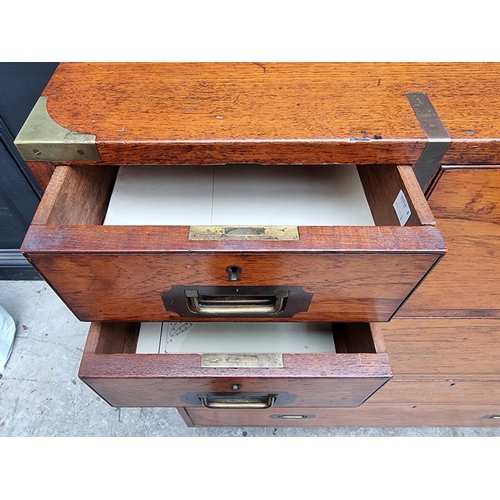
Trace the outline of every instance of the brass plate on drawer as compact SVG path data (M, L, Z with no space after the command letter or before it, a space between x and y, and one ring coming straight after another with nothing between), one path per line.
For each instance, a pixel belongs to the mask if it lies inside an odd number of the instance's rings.
M294 414L275 414L269 415L269 418L273 419L292 420L298 420L311 419L316 418L316 414L308 414L296 413Z
M244 226L240 227L230 226L191 226L189 230L189 235L188 240L193 241L216 240L271 240L282 241L299 240L298 226Z
M232 354L224 353L220 354L214 353L202 353L201 366L203 368L282 368L284 367L282 354L275 353L269 354Z

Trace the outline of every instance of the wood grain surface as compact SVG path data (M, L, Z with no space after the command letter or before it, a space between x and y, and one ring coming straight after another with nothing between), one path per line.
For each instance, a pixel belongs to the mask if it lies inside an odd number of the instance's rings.
M214 63L61 63L43 94L48 97L48 112L57 123L73 131L95 134L100 155L105 163L223 164L230 162L261 163L397 163L414 164L425 146L427 139L406 97L405 92L426 92L452 137L452 144L444 159L445 163L500 163L500 151L497 146L500 128L496 113L500 106L500 64L493 63Z
M441 231L448 248L448 253L406 304L400 310L397 317L487 317L500 318L500 168L488 167L467 168L455 166L445 168L430 197L429 204L436 219L437 228Z
M307 312L300 312L289 318L271 316L255 319L261 321L388 321L401 304L431 269L439 256L434 255L402 254L395 252L350 254L346 251L335 253L317 253L283 252L251 254L229 253L130 253L95 253L80 251L76 253L27 253L36 268L78 318L84 321L195 321L209 318L197 316L181 317L176 313L165 308L161 295L178 285L193 288L204 286L229 286L226 267L237 265L243 270L238 286L277 286L281 288L296 286L313 295ZM246 317L233 317L215 316L211 321L241 320Z
M226 374L225 378L212 378L206 369L203 377L195 379L189 378L189 371L184 372L184 377L179 374L175 377L169 376L169 369L163 377L149 375L143 370L140 375L132 371L125 376L114 375L106 376L99 376L102 358L86 357L82 361L85 371L78 374L81 379L111 405L117 407L176 407L184 404L183 398L190 394L231 393L232 384L240 384L241 390L247 393L288 394L292 399L292 403L285 405L325 407L355 407L360 405L388 379L388 373L378 377L368 371L364 378L349 378L348 376L307 378L296 372L295 378L288 369L283 370L280 378L276 375L272 378L259 377L258 373L243 376L233 370L233 374ZM164 359L162 363L167 364L169 360ZM361 363L367 361L362 357ZM344 355L349 358L354 355ZM338 363L338 358L332 361ZM143 368L149 363L143 363ZM345 360L348 365L350 359Z
M393 369L395 380L408 380L421 381L425 380L476 381L489 381L500 382L500 359L498 355L500 348L500 320L484 318L472 319L447 318L442 319L396 319L380 325Z
M391 380L372 396L369 400L370 404L380 403L387 404L403 403L420 404L461 405L483 405L498 406L500 401L500 380L480 380L475 378L468 379L462 374L460 378L455 378L436 380Z

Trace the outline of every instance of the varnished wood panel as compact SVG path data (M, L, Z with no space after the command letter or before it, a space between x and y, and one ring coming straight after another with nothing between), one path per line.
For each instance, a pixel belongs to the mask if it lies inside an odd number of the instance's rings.
M454 140L445 158L445 163L500 163L500 153L496 144L500 129L494 110L500 107L500 67L497 63L452 64L372 63L300 64L278 63L192 63L188 64L124 63L62 63L58 68L44 93L48 98L48 110L53 120L70 130L95 134L103 162L214 164L231 162L266 163L329 163L333 161L353 163L415 163L425 146L427 139L405 96L406 92L426 92Z
M448 248L448 253L399 312L398 317L426 316L433 317L491 317L500 318L500 168L483 167L473 168L448 167L443 169L442 174L429 199L429 204L436 219L437 228L441 231Z
M175 407L185 404L182 398L190 394L200 395L213 392L222 393L232 393L231 386L235 383L240 384L245 393L285 394L293 399L291 404L295 406L338 407L355 407L360 405L386 381L388 377L370 377L369 371L364 378L351 378L345 377L331 378L327 377L309 378L301 377L297 372L297 377L292 379L285 369L282 374L282 378L260 378L256 375L243 377L237 373L227 374L225 378L213 378L207 373L196 379L183 377L179 374L176 378L168 376L169 371L167 366L167 375L162 377L139 375L130 372L126 377L110 376L106 378L95 375L88 377L81 371L79 377L112 406L121 407ZM98 365L93 365L93 369L98 369ZM167 364L169 360L162 360ZM93 363L93 359L88 360Z
M371 404L367 403L357 408L274 408L263 410L227 410L209 409L193 407L185 408L181 414L184 418L187 425L204 426L240 426L295 427L485 427L500 428L500 419L484 418L496 414L500 414L500 405L457 405L435 404ZM290 420L270 417L273 415L310 415L310 417L302 420Z
M500 377L495 381L462 378L449 378L441 377L441 380L403 380L393 379L388 382L370 398L369 403L380 403L389 404L397 403L455 405L498 405L500 401Z
M451 219L458 218L469 221L490 222L500 224L500 205L499 201L500 181L500 165L479 165L475 167L448 166L442 167L442 176L430 198L429 203L435 216L440 218Z
M439 380L500 381L500 320L492 319L396 319L380 325L393 370L395 380Z
M176 312L167 311L160 295L177 285L193 287L204 286L225 286L229 285L226 268L235 265L243 269L237 286L298 286L313 294L308 311L295 314L292 318L270 316L257 319L261 321L387 321L438 259L437 255L399 254L394 252L351 255L345 252L305 253L301 252L247 253L224 252L220 253L190 252L177 253L146 251L142 253L89 253L80 250L77 254L56 252L51 254L28 252L29 257L37 269L57 292L68 306L81 320L100 321L158 321L197 320L201 317L181 318ZM225 318L217 316L210 319L220 321Z

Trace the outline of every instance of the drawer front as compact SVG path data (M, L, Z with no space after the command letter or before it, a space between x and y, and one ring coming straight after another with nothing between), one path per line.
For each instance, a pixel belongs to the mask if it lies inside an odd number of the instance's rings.
M180 321L252 319L258 321L348 321L358 322L388 321L446 252L442 237L433 225L432 217L410 167L378 166L358 168L375 224L371 226L297 226L296 237L262 239L243 236L213 239L193 238L190 226L111 226L102 224L113 185L114 174L112 167L58 167L24 241L22 251L80 320L89 321ZM400 225L393 203L402 191L412 214L404 226ZM249 301L266 303L266 308L249 306ZM236 307L227 307L228 303L236 303Z
M188 426L232 426L243 427L247 426L278 427L492 427L496 428L500 427L499 406L484 405L408 404L375 404L367 403L358 408L272 408L259 411L249 410L212 410L204 408L188 407L179 408L179 412Z
M299 253L252 254L246 255L231 253L192 255L160 253L153 255L133 253L113 254L79 253L65 254L57 253L32 256L32 263L81 321L190 321L247 318L264 321L387 321L438 260L436 255L399 254L395 252L352 255L340 252L336 253L315 254ZM223 302L224 297L238 299L245 305L245 293L251 294L256 289L262 289L262 298L276 301L276 292L283 291L289 296L283 313L271 310L262 314L248 313L239 315L223 313L213 315L199 314L188 306L189 293L194 293ZM226 270L227 266L239 266L243 271L239 286L230 291ZM296 295L300 307L294 307Z
M293 406L346 407L359 406L386 382L392 375L387 356L384 351L379 328L377 324L332 324L332 330L335 340L336 352L293 354L282 353L282 366L254 364L249 366L246 360L235 365L222 364L207 366L202 354L137 354L138 323L92 323L80 368L79 377L113 406L123 407L186 406L216 408L249 408L258 411L268 408Z

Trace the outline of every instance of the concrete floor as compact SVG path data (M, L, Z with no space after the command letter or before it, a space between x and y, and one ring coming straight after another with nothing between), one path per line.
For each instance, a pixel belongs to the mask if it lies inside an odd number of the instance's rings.
M44 281L0 281L0 303L16 321L17 329L13 352L0 381L0 436L44 436L48 437L107 436L278 436L463 436L500 436L500 429L470 428L321 428L305 429L283 428L188 428L175 409L167 408L147 408L119 409L112 408L77 378L78 369L89 324L79 322Z

